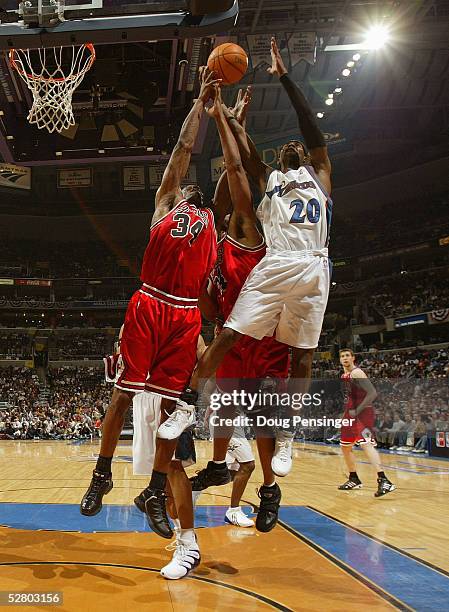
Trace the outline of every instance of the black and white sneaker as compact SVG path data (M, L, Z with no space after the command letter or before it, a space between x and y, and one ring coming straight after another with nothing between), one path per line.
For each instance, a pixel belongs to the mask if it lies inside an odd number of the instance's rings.
M385 495L388 493L393 492L396 488L396 486L390 481L386 478L378 478L377 481L378 484L378 488L374 495L376 497L380 497Z
M163 490L155 489L151 489L147 487L135 498L134 502L138 509L146 514L147 521L152 531L163 538L170 539L173 537L173 531L170 525L166 510L166 500L167 496Z
M82 515L89 516L95 516L102 510L102 502L103 496L108 494L113 489L112 474L110 473L104 473L94 470L92 479L89 487L82 499L80 506L80 511Z
M160 573L164 578L174 580L180 579L186 576L201 563L201 558L200 551L196 541L187 545L177 538L176 544L176 548L171 561L161 569Z
M351 479L351 478L337 488L340 490L349 490L360 489L364 486L360 480Z
M278 515L281 498L281 491L277 483L273 486L261 486L257 493L257 494L261 501L258 513L256 519L256 529L261 532L269 532L274 528L278 520Z
M229 483L231 480L231 476L226 463L216 465L213 461L209 461L206 468L200 471L193 477L189 479L192 487L192 491L201 491L212 486L220 486Z

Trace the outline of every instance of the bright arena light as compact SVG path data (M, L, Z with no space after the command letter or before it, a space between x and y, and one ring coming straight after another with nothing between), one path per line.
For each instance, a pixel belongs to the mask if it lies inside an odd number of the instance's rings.
M329 98L325 100L326 105L331 106L334 102L335 101L331 98Z
M355 64L355 62L353 61L349 61L348 63L347 61L347 66L348 68L352 68Z
M324 113L322 112L317 112L317 117L321 119L322 118L324 117Z
M357 53L353 56L352 60L356 62L360 60L361 59L361 55L358 53Z
M338 94L342 92L342 88L340 87L336 87L334 91L334 92Z
M351 71L347 68L342 71L342 75L346 77L350 75L351 73Z
M334 96L334 94L333 93L329 93L328 96L328 98L333 98Z
M365 48L372 49L379 49L385 45L389 38L389 34L388 30L385 26L377 25L379 26L374 26L367 32L364 43Z

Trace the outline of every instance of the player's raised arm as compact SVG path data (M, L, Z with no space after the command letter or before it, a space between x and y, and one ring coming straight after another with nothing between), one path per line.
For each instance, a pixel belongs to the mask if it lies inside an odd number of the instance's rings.
M220 177L216 187L213 202L213 209L215 224L219 238L221 233L225 228L225 217L232 212L232 202L228 182L227 171L225 170Z
M263 162L252 140L246 132L246 117L248 106L251 100L252 92L250 85L244 93L239 89L237 100L233 109L227 109L224 105L223 109L234 137L237 143L244 168L251 180L262 195L265 191L267 176L273 169Z
M216 94L213 107L207 111L216 121L226 165L229 189L233 208L228 233L235 234L233 238L242 238L256 244L260 244L261 238L256 226L256 217L252 202L252 198L249 183L241 159L239 148L225 117L220 88L216 86Z
M192 108L185 120L181 129L180 134L164 173L161 184L156 194L155 208L165 204L165 200L169 195L170 197L177 196L182 197L181 190L181 183L187 172L190 163L191 155L196 139L202 114L203 114L205 104L209 99L211 95L213 85L217 84L219 81L215 79L213 73L210 73L205 66L200 69L200 77L201 87L199 95Z
M292 80L288 74L284 64L276 42L272 37L271 44L272 67L267 70L272 74L278 74L280 81L288 95L297 115L300 129L310 154L312 165L321 182L330 194L331 189L331 164L328 155L324 137L317 123L313 112L309 104L304 95L296 84Z

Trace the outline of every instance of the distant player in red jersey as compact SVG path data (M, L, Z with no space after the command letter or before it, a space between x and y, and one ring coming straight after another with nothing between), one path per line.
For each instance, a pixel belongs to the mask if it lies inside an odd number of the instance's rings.
M187 173L204 106L214 92L213 87L217 82L204 67L200 71L201 91L183 125L156 196L154 213L150 230L150 239L144 256L141 275L142 286L130 300L125 318L121 347L123 370L116 383L111 402L104 421L100 453L90 486L81 503L81 513L88 516L96 515L102 509L102 497L112 489L111 461L123 426L125 416L135 394L147 391L162 395L161 416L162 424L159 429L153 472L149 486L138 497L143 501L150 527L162 537L171 538L173 533L167 519L165 504L165 491L170 464L179 436L194 420L194 414L176 409L176 401L188 382L196 362L197 343L201 328L201 316L198 307L198 299L216 259L216 234L212 210L204 207L203 194L198 186L192 184L181 191L181 183ZM185 558L182 563L176 556L176 567L166 566L162 571L163 575L171 579L181 578L200 562L200 556L193 528L193 509L190 495L190 506L177 508L183 531L182 548ZM170 482L176 502L176 488L179 484L179 478ZM190 488L186 474L183 486Z
M352 424L341 428L341 445L343 454L349 473L349 479L337 488L341 490L350 490L362 488L362 483L357 473L353 450L354 443L360 445L377 474L378 489L374 497L380 497L395 490L395 486L386 476L382 469L379 454L375 448L376 444L373 432L375 421L375 413L372 403L377 396L377 392L363 370L356 366L354 353L349 349L342 349L339 354L340 362L344 369L342 377L344 388L344 419L353 419Z
M208 113L215 118L220 136L226 167L227 182L232 209L226 234L219 243L217 262L212 274L212 282L209 287L212 302L215 306L215 313L212 305L212 316L223 324L230 314L245 282L251 271L264 258L266 251L265 242L258 228L248 180L242 166L238 147L226 117L231 111L221 104L221 97L219 89L214 104ZM289 367L289 347L270 336L259 340L243 335L226 355L216 372L216 383L219 391L230 392L244 388L251 392L257 392L258 388L251 383L251 379L287 379ZM273 508L280 503L280 492L272 467L272 461L275 450L274 434L270 427L253 426L256 436L258 450L264 477L264 485L260 488L261 507L256 520L257 530L267 532L276 525L277 513ZM234 434L234 427L214 427L214 448L213 461L192 480L192 489L198 491L213 485L224 484L230 480L226 459L229 443ZM243 123L250 98L250 90L243 97L239 96L234 112ZM221 407L218 416L225 418L233 418L237 414L235 406L227 408Z

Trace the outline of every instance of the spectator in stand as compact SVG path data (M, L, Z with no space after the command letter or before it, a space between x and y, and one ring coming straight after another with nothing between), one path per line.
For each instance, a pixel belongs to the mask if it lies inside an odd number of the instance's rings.
M413 419L411 413L406 413L404 419L404 424L402 428L397 435L397 446L391 446L389 450L396 450L405 451L413 448L414 442L408 446L408 440L413 440L413 436L415 429L416 423Z

